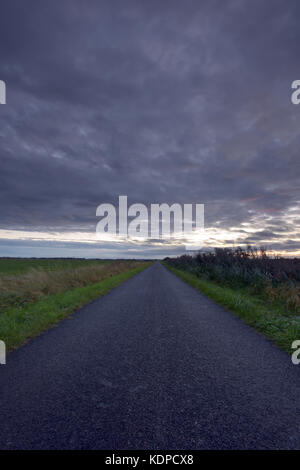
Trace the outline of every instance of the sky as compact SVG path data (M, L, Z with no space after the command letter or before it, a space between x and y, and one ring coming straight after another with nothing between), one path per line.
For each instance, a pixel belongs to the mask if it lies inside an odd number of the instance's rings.
M201 239L203 249L233 246L264 246L274 254L298 256L300 252L300 200L299 191L300 107L291 103L291 83L300 78L299 46L300 42L300 4L298 0L113 0L25 0L2 0L0 19L0 79L6 83L7 103L0 106L0 256L128 258L148 258L180 255L185 252L184 244L179 239L96 239L96 208L103 203L118 204L118 195L127 195L129 204L205 204L205 231Z

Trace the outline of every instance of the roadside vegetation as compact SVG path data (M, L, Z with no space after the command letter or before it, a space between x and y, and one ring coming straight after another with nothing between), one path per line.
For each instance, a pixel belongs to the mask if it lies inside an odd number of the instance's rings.
M185 255L177 258L165 258L165 265L176 274L206 295L234 312L247 323L255 328L288 352L292 352L291 345L293 341L300 338L300 258L271 258L264 249L256 249L249 247L245 250L240 248L232 249L217 249L210 253L199 253L194 256Z
M25 273L32 269L42 269L46 271L53 271L64 270L68 268L74 268L84 266L89 266L98 265L101 263L107 263L113 261L111 260L85 259L63 258L9 258L2 257L0 260L0 277L8 275L16 275Z
M14 268L9 266L5 273L0 273L0 339L5 341L8 350L20 345L30 338L37 335L88 302L104 294L149 265L149 262L120 260L116 261L80 260L67 260L64 266L63 260L35 260L43 263L35 263L36 267L32 268L32 260L28 260L30 269L25 268L26 261L22 259L22 274L7 274L7 272L13 272ZM10 263L14 264L18 260L12 259Z

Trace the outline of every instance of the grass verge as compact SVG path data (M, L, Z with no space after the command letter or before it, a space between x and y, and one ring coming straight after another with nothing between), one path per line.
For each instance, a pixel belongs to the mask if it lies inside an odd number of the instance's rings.
M29 339L39 334L57 323L84 305L108 292L147 267L150 263L145 263L140 266L122 273L109 277L96 283L93 283L86 286L70 289L66 291L53 294L22 307L8 309L0 315L0 339L6 343L7 352L25 343Z
M199 278L187 272L171 267L166 263L164 263L165 267L205 295L228 309L234 313L246 323L262 333L280 347L289 353L292 353L291 345L293 341L300 338L300 318L293 315L286 315L281 305L275 303L271 306L264 304L263 300L249 294L244 289L238 290L220 286L213 282Z
M89 264L84 263L79 266L66 263L64 269L62 264L59 270L51 270L41 267L39 269L31 268L26 272L21 275L11 275L0 277L0 312L5 311L10 308L16 307L20 307L39 300L43 297L66 291L73 288L83 287L95 283L99 282L113 275L117 275L135 268L139 266L142 262L131 260L117 260L109 262L98 262L93 264Z

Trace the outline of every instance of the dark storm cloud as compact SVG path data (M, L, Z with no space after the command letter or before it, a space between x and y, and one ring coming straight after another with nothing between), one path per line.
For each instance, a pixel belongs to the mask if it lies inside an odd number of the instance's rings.
M261 214L267 225L285 225L287 210L299 201L299 134L300 110L290 103L290 84L300 76L298 56L300 6L297 0L168 1L82 1L4 0L1 4L0 31L0 76L7 84L7 105L0 108L1 209L1 229L14 228L29 230L95 230L95 208L102 202L117 202L118 194L127 194L130 202L206 203L206 226L228 229L253 220ZM256 235L252 241L261 239L259 227ZM269 237L277 238L275 228ZM290 220L290 231L296 227Z

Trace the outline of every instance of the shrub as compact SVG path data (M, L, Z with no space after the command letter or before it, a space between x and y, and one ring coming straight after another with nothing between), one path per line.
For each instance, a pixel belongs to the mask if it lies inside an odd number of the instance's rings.
M295 258L291 259L278 257L274 258L269 257L265 249L261 248L260 249L249 247L246 250L239 247L234 249L230 248L217 248L212 252L200 252L193 256L186 255L176 258L169 258L165 260L169 265L174 267L191 273L200 278L211 280L221 285L236 288L241 288L248 287L251 293L259 295L270 301L279 301L285 305L290 311L296 312L300 312L300 258Z

